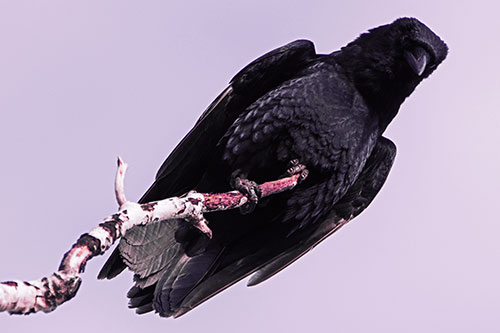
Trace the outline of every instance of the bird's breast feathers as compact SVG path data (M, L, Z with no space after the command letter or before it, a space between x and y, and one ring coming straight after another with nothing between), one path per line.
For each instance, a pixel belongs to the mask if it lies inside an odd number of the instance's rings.
M266 161L271 164L277 161L286 162L294 157L299 159L310 168L318 168L326 171L339 168L341 163L347 163L347 158L354 158L365 150L365 146L373 147L377 129L374 117L355 88L339 73L332 64L316 63L304 71L301 76L288 81L263 96L247 108L229 129L220 144L224 146L224 158L231 167L237 168L254 161L260 165ZM263 159L264 155L272 160Z

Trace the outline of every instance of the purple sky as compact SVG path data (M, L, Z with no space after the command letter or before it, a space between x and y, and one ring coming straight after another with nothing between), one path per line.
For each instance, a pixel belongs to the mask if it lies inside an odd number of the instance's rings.
M113 194L115 159L119 153L130 165L125 191L130 199L136 199L149 187L159 165L237 70L261 54L300 37L314 41L319 52L327 53L337 49L365 30L406 15L419 18L443 38L450 47L449 56L433 76L421 84L405 104L385 134L398 145L398 155L388 182L371 206L361 216L276 277L258 287L246 288L244 282L236 285L178 320L164 320L153 314L138 316L127 308L126 293L133 279L129 271L113 281L96 281L96 275L108 255L89 261L78 296L52 313L27 316L0 315L1 332L49 331L54 332L138 332L145 329L155 332L268 332L275 329L285 332L500 332L500 258L498 205L500 178L499 32L498 7L493 1L345 1L252 1L243 6L235 1L187 2L170 6L167 1L17 1L0 0L0 205L1 209L0 280L40 278L56 269L63 254L79 236L117 209Z

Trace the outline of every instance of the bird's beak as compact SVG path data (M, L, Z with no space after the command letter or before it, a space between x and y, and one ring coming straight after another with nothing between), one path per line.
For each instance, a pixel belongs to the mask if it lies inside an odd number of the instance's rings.
M430 57L426 50L421 47L417 47L411 51L405 51L405 57L407 62L413 71L419 76L421 76L425 70L428 63Z

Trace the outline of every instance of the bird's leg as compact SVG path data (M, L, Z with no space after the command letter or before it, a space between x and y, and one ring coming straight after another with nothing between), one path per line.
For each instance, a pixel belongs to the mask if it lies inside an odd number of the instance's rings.
M238 169L232 173L230 181L231 187L246 196L248 200L246 203L239 208L242 215L243 214L248 214L254 211L260 198L262 194L262 191L259 185L255 182L247 179L247 174Z
M306 179L309 173L305 165L301 164L299 160L298 159L294 159L289 162L288 168L286 174L288 176L292 176L297 174L301 174L298 180L298 184L299 183Z

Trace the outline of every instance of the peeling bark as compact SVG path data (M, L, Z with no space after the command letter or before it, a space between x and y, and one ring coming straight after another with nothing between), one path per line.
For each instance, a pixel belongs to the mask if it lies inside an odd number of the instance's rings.
M48 312L55 310L57 306L69 300L75 296L81 283L80 274L84 272L87 261L105 252L133 226L155 223L166 223L172 219L183 219L192 224L211 238L212 233L203 214L210 212L233 209L241 206L248 201L247 197L237 191L216 194L200 193L192 191L181 197L175 197L143 204L127 201L124 191L124 178L127 165L118 157L118 166L115 182L115 192L117 201L121 209L116 213L104 219L97 227L81 236L69 251L65 253L57 272L48 277L33 281L6 281L0 283L0 311L6 311L12 314L28 314L41 311ZM277 180L261 184L262 197L268 196L294 188L298 183L306 177L307 173L302 172Z

